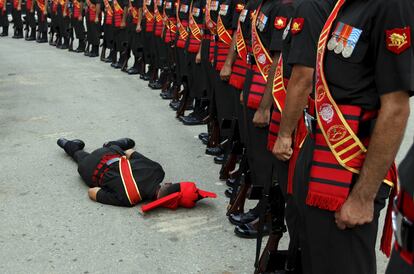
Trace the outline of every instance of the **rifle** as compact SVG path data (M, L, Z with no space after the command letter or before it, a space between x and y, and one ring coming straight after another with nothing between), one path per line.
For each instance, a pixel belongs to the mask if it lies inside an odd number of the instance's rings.
M183 82L183 87L184 87L181 93L183 93L182 94L179 106L177 110L176 115L177 118L184 115L185 111L190 103L191 103L190 93L188 87L188 83L184 81Z
M237 172L237 177L234 184L232 195L229 202L226 215L242 213L244 212L244 205L250 188L252 184L251 181L251 175L249 171L247 157L246 153L244 153L241 160L239 168Z
M243 147L240 141L240 137L237 120L233 120L232 123L232 129L231 144L232 145L231 150L227 157L225 162L222 166L219 175L220 173L220 179L222 180L226 180L230 178L231 177L230 173L235 169L238 157L242 154Z
M271 223L272 229L267 243L259 259L256 256L255 268L255 274L268 273L293 274L301 274L302 272L300 260L300 255L298 247L298 233L292 232L292 238L290 239L289 250L285 251L279 251L278 248L279 242L285 232L287 231L284 223L285 211L285 201L280 186L277 182L270 190L269 194L271 213ZM261 237L258 237L257 252L259 255L260 247ZM266 199L265 194L263 199Z

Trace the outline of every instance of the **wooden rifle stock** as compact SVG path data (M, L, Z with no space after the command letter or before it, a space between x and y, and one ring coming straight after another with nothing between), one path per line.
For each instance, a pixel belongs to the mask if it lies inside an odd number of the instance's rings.
M278 233L274 233L272 232L269 236L269 238L260 258L258 266L255 270L254 274L268 273L270 262L271 264L271 259L273 256L273 254L277 252L279 243L281 239L283 236L283 231L282 231Z
M230 199L226 215L229 216L230 214L243 213L244 211L244 207L248 192L251 186L250 174L248 171L247 156L243 154L243 157L240 163L239 172L238 170L239 176L236 180L232 196Z
M207 147L212 148L212 147L216 147L219 145L220 139L220 133L219 124L217 120L217 119L211 117L209 118L208 129L209 137Z

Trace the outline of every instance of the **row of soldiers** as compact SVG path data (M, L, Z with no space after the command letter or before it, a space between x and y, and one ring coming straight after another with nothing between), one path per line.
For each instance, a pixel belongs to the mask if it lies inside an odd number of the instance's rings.
M101 60L130 74L138 74L154 89L161 89L161 98L170 100L177 117L186 125L207 124L207 132L198 136L207 145L206 153L215 156L214 161L222 165L219 176L229 187L225 194L230 197L228 216L238 236L259 239L267 233L270 237L261 258L259 240L256 262L256 274L282 269L289 273L340 274L376 274L375 246L380 212L390 199L380 249L390 256L392 234L390 214L393 204L391 198L397 196L396 211L400 221L396 223L397 239L394 256L403 260L404 264L391 265L389 273L413 273L413 187L405 185L403 193L397 194L397 172L393 162L403 136L409 114L409 97L414 94L414 51L411 44L414 18L414 3L409 0L158 0L86 0L52 0L49 4L44 0L26 1L27 40L48 41L48 16L51 20L49 42L59 48L82 52L91 57L101 56ZM13 1L14 38L22 38L21 1ZM289 233L290 242L288 254L277 252L277 243L287 229ZM6 36L8 27L4 0L0 0L0 23ZM254 208L244 211L245 198L260 200ZM79 41L77 50L73 49L74 33ZM131 52L134 56L134 65L128 69Z

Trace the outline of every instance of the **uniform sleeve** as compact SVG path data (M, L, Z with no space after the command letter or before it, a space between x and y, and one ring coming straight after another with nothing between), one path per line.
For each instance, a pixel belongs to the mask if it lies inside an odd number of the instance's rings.
M283 36L284 30L286 26L290 16L290 6L284 5L279 3L274 5L270 14L269 22L271 31L270 51L279 51L281 52L283 48ZM279 20L283 21L283 27L281 27L282 25L278 25Z
M412 44L414 31L414 1L410 0L389 0L382 2L379 14L376 16L377 20L372 37L375 50L377 50L375 60L375 80L377 85L377 89L380 95L396 91L408 91L411 97L414 95L414 49Z
M117 198L116 193L110 191L106 189L100 189L97 193L96 197L96 201L100 203L117 206L129 206L127 205L126 205L121 201Z
M292 19L290 32L291 38L291 43L288 60L288 65L295 65L297 64L313 68L316 66L316 55L317 51L316 49L320 34L325 22L327 15L320 5L319 7L310 1L303 1L296 9L295 13ZM292 30L292 27L295 22L303 22L300 31Z

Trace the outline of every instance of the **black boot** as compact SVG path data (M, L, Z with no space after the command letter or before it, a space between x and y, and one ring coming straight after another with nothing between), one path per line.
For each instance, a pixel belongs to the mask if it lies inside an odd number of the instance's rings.
M61 49L65 50L69 48L69 38L65 37L63 39L63 43L60 48Z
M7 37L8 35L8 31L9 27L7 26L8 27L3 26L3 30L1 34L0 33L0 37Z
M134 55L134 65L126 71L130 75L134 75L139 74L139 60L140 58Z
M85 40L80 40L79 38L79 44L77 48L74 52L79 53L85 52L85 49L86 45Z
M135 142L133 139L127 138L123 138L113 141L109 141L103 144L103 147L109 147L113 145L119 146L121 149L125 151L126 150L131 149L135 146Z
M22 39L23 37L23 29L21 28L16 28L15 31L15 35L11 38L18 39Z
M121 53L120 62L120 64L121 68L120 66L121 71L126 72L127 72L128 61L130 57L130 53L127 51L125 51Z
M62 148L69 156L73 157L75 153L76 152L83 149L85 147L85 143L81 140L77 139L72 140L68 140L64 138L59 138L57 141L58 146Z
M36 34L36 42L39 43L40 43L41 35L40 31L39 30Z
M74 51L73 44L74 38L72 37L69 38L69 43L68 50L69 52L73 52Z
M86 47L84 53L85 56L90 56L90 46L89 41L86 45Z
M99 55L99 45L94 45L93 44L92 49L90 53L89 57L98 57Z
M117 60L117 51L113 49L112 49L110 53L111 63L111 67L116 68Z
M39 43L45 43L49 42L47 40L47 32L45 31L46 32L42 32L40 38Z
M62 39L63 38L59 37L58 36L56 44L56 48L61 49L63 44L62 43Z
M107 63L111 63L112 61L113 56L115 51L111 50L110 51L109 56L105 58L104 58L103 62Z
M100 61L105 62L106 58L107 60L106 55L106 48L104 45L101 50Z
M28 39L25 40L29 41L35 41L36 39L36 29L34 28L32 28L30 33L30 37L29 35Z
M121 67L121 62L122 62L121 58L122 60L121 55L118 61L117 60L117 52L113 53L116 54L113 56L115 56L112 60L111 67L115 68L116 69L120 69Z
M49 43L49 45L54 46L56 46L56 44L54 44L54 32L50 32L51 36L50 34Z
M27 42L29 38L29 27L27 27L23 30L25 30L24 34L24 38Z

